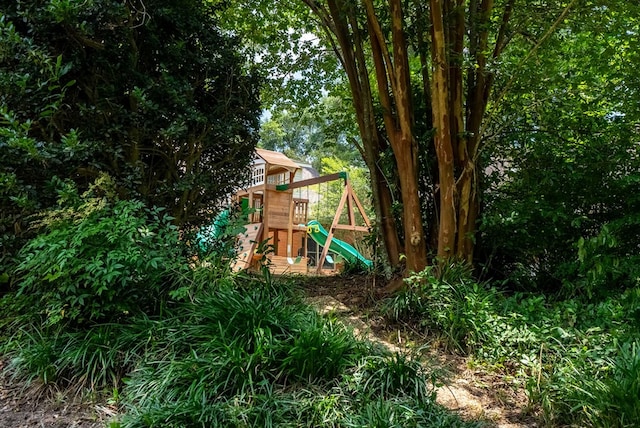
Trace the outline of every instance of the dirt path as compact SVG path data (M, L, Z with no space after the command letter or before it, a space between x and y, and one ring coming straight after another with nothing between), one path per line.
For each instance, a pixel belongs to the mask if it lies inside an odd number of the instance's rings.
M437 402L442 405L460 414L464 419L483 420L498 428L521 428L537 426L535 419L527 412L527 399L524 391L517 389L502 379L499 375L491 374L481 370L473 370L468 368L466 359L459 357L448 355L436 359L448 375L445 380L445 384L437 389ZM376 332L357 310L353 310L348 306L329 295L312 296L307 300L322 313L334 313L359 336L383 346L393 352L408 352L400 333L397 340L392 341Z

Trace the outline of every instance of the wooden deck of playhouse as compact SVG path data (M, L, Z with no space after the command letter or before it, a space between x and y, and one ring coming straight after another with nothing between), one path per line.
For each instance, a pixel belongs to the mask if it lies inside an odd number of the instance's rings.
M259 269L262 255L255 253L260 243L267 242L273 252L268 252L269 268L273 274L307 274L329 275L337 273L341 266L334 266L333 270L324 268L329 245L336 229L347 229L357 231L368 231L369 221L361 205L351 188L344 173L306 179L295 179L301 169L300 165L280 153L257 148L253 166L252 182L249 187L237 193L235 197L236 201L252 210L246 232L239 236L239 254L234 266L235 270L250 269ZM343 179L345 183L345 189L327 240L327 248L313 257L322 268L308 266L307 226L309 210L309 199L294 197L294 189L334 180ZM342 225L337 222L346 203L349 210L349 225ZM353 211L354 204L360 211L367 226L356 226Z

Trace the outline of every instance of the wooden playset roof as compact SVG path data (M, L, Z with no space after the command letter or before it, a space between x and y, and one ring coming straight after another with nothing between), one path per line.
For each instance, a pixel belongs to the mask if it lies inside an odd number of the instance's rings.
M290 171L295 171L296 169L300 169L300 165L299 165L284 154L264 149L256 148L256 154L271 166L281 167Z

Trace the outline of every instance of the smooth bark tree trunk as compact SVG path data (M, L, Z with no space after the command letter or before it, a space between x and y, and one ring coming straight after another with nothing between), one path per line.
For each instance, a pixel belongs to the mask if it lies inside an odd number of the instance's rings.
M393 198L386 179L379 168L380 156L384 144L378 131L374 111L374 104L366 59L364 55L363 43L354 10L340 0L327 0L328 10L324 10L312 0L304 0L323 21L326 29L335 36L335 41L334 49L347 75L353 97L353 103L357 122L363 145L362 155L369 170L372 184L372 198L385 254L388 261L393 268L400 263L401 246L396 225L393 216Z
M455 252L456 221L455 196L456 190L454 172L454 158L450 122L450 115L448 63L446 52L445 29L443 19L443 5L442 0L431 0L432 42L432 61L433 67L432 90L432 108L433 122L435 129L435 146L438 163L439 191L440 196L438 244L437 255L441 260L450 258Z

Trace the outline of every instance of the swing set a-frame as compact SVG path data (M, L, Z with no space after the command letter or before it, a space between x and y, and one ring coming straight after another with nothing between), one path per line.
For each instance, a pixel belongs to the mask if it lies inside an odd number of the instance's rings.
M351 245L335 237L336 230L344 230L361 233L368 233L371 225L370 221L360 201L353 190L347 174L343 172L317 177L302 179L301 166L281 153L261 149L257 149L253 165L252 181L249 187L236 194L235 199L251 212L246 230L239 238L240 251L234 267L239 270L255 267L257 261L261 256L255 254L258 243L264 242L273 246L273 252L268 255L272 272L277 274L288 273L310 274L309 260L315 261L315 274L336 272L336 267L328 270L323 268L330 251L341 256L345 260L352 263L360 263L367 267L371 267L371 263ZM327 230L316 220L308 220L310 200L308 191L306 198L294 197L294 190L339 180L343 181L343 191L331 224ZM312 258L308 251L309 238L322 248L321 253ZM339 222L346 207L347 223ZM357 221L356 212L360 214L361 222Z

